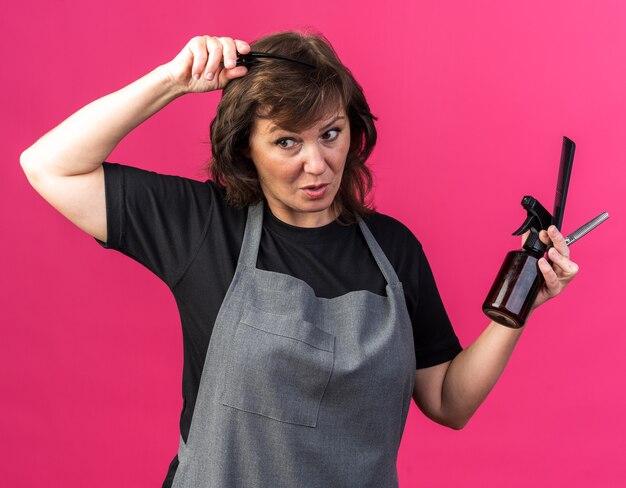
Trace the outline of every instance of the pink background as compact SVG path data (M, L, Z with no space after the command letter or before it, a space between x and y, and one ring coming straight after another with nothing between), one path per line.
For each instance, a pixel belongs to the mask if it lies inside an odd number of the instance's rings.
M0 478L4 487L158 487L177 448L182 350L178 313L169 290L145 268L116 252L102 250L92 238L76 229L31 189L18 163L20 152L79 107L130 82L173 56L196 34L228 35L249 40L277 30L311 27L325 33L362 85L378 121L380 142L371 160L377 179L377 208L407 223L424 245L450 316L463 345L468 346L487 324L480 307L506 252L520 243L510 234L525 218L519 200L530 193L551 209L563 134L578 143L564 226L566 233L606 209L612 218L572 248L581 273L564 295L535 312L500 382L467 427L459 433L434 424L412 407L399 458L401 487L624 486L626 434L623 352L626 333L623 316L625 267L621 248L626 238L625 222L626 6L622 1L475 1L374 3L328 0L298 4L292 0L227 3L130 0L48 2L27 0L5 5L0 23L1 97L0 217L2 225L0 379ZM200 170L208 155L208 126L220 95L184 96L139 128L120 144L109 160L204 180Z

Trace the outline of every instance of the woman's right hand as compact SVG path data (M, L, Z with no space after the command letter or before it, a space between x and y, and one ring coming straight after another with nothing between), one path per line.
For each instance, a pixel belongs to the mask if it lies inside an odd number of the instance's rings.
M164 66L168 77L173 84L184 93L201 92L207 92L224 88L230 80L243 76L247 73L247 68L242 66L236 67L237 52L247 54L250 50L249 44L241 40L226 37L198 36L191 39L179 54L171 61Z

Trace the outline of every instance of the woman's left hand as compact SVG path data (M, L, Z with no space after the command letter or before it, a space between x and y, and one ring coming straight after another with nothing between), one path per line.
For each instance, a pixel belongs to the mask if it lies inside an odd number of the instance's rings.
M538 263L539 269L544 276L545 282L542 286L532 307L534 309L562 292L563 290L576 275L579 268L577 264L570 259L570 252L564 237L553 224L547 231L541 231L540 238L543 242L547 244L552 241L554 247L549 248L548 257L552 262L552 267L545 258L541 258ZM528 236L524 235L524 240Z

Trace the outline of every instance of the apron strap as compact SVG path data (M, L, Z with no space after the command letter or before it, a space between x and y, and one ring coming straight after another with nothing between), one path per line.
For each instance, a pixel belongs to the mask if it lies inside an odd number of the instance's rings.
M238 261L238 266L242 265L249 268L255 268L256 266L258 251L262 232L263 214L263 200L259 203L248 208L247 220L241 249Z
M396 285L400 283L400 281L393 267L380 246L363 220L359 218L358 223L373 256L381 272L389 285Z

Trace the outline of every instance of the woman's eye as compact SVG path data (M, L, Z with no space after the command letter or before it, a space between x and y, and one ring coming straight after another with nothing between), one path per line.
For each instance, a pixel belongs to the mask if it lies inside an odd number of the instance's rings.
M324 133L322 137L325 141L332 141L336 139L341 131L341 130L337 128L333 128Z
M276 141L275 144L276 145L284 149L290 149L294 147L295 143L295 141L291 138L281 138Z

